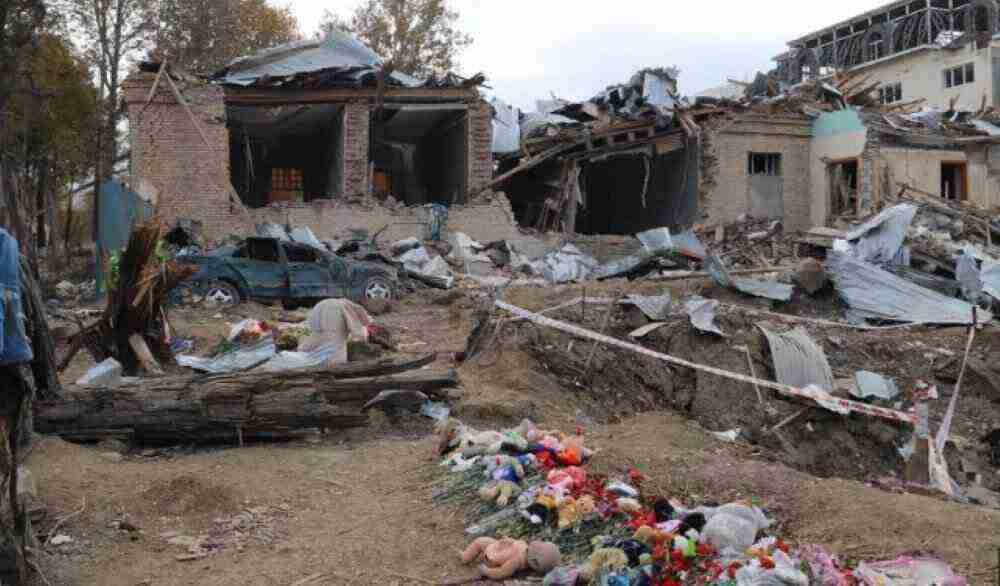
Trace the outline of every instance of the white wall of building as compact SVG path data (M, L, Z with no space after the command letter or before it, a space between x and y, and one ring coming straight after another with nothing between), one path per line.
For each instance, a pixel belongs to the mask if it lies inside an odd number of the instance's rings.
M957 108L961 110L979 110L985 95L988 105L994 105L994 78L992 58L995 54L1000 59L1000 47L977 50L973 42L959 50L934 49L921 50L860 67L856 70L871 78L872 82L878 81L885 85L898 82L902 83L903 103L920 98L926 98L924 106L948 109L951 99L957 98ZM973 62L975 69L975 82L951 88L945 88L945 70L960 66Z

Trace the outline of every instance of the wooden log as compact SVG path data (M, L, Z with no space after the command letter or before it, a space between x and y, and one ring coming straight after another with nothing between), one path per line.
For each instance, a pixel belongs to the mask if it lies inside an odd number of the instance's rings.
M36 429L40 432L81 440L117 436L126 436L145 441L236 441L238 430L247 435L285 434L308 428L343 428L363 426L368 419L359 409L383 390L420 390L433 397L443 397L442 389L457 386L457 374L452 370L444 372L427 372L354 378L360 373L375 374L394 371L407 365L426 363L432 355L408 362L378 362L346 365L327 371L297 371L274 373L244 373L197 377L169 377L146 380L112 389L69 387L60 401L37 402L35 412Z

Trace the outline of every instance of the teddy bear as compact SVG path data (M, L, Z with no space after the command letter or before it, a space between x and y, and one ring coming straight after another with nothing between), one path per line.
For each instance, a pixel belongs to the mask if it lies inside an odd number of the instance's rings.
M560 564L561 556L558 547L553 543L536 541L529 544L524 541L506 538L499 540L487 537L480 537L471 543L461 555L462 562L468 564L478 561L480 575L493 580L504 580L523 570L528 569L545 575Z
M521 492L520 486L513 482L506 480L491 482L480 488L479 495L483 501L490 502L495 502L499 507L503 508L508 505L512 497L518 496Z

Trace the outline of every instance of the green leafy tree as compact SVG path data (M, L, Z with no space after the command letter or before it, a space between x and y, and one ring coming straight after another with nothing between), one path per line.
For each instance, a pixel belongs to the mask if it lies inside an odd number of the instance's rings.
M159 11L159 26L156 37L157 49L170 63L191 71L209 73L216 71L238 57L299 39L298 21L288 7L272 7L264 0L161 0Z
M27 62L22 91L15 93L10 102L11 140L16 146L16 168L30 217L36 217L35 234L39 245L58 244L59 197L65 196L71 184L87 176L92 166L92 156L97 128L97 88L93 85L87 65L74 54L72 45L62 37L46 32L40 36L31 60ZM59 259L54 249L50 249L50 258Z
M43 0L0 0L0 203L3 207L1 219L23 243L27 240L28 231L24 216L19 187L15 172L17 154L16 143L12 138L13 126L10 113L12 99L24 87L27 69L24 64L29 60L37 45L39 31L45 22L46 8Z
M458 56L471 42L473 38L457 29L458 12L450 9L444 0L367 0L356 9L349 24L339 16L328 11L321 25L322 34L338 28L354 34L381 56L396 70L420 77L444 73L455 69Z

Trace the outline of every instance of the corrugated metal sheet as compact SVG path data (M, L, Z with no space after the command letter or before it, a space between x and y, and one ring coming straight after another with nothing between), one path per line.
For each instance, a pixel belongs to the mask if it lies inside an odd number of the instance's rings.
M785 334L773 332L762 326L758 326L767 338L771 351L777 382L799 388L805 388L812 385L817 386L828 392L832 392L834 384L832 370L822 349L811 338L806 330L798 328Z
M959 299L951 298L908 281L876 266L840 252L831 252L827 260L827 269L839 295L851 308L853 314L859 318L910 323L951 324L965 325L971 323L973 306ZM989 312L979 311L980 322L985 323L993 318Z
M335 31L321 40L312 40L295 42L259 52L251 56L238 59L228 66L222 81L227 84L247 86L264 77L283 77L335 68L352 69L374 69L382 66L382 60L375 52L351 35L342 31ZM407 85L403 77L401 82Z
M710 255L705 259L704 268L711 274L714 281L721 286L734 289L749 295L784 302L790 301L794 290L794 286L773 281L765 281L750 279L735 279L731 277L722 262L717 255Z
M918 210L917 206L909 204L901 204L887 209L877 215L848 233L845 238L852 246L854 256L864 261L879 264L891 263L897 256L906 238L910 226Z

